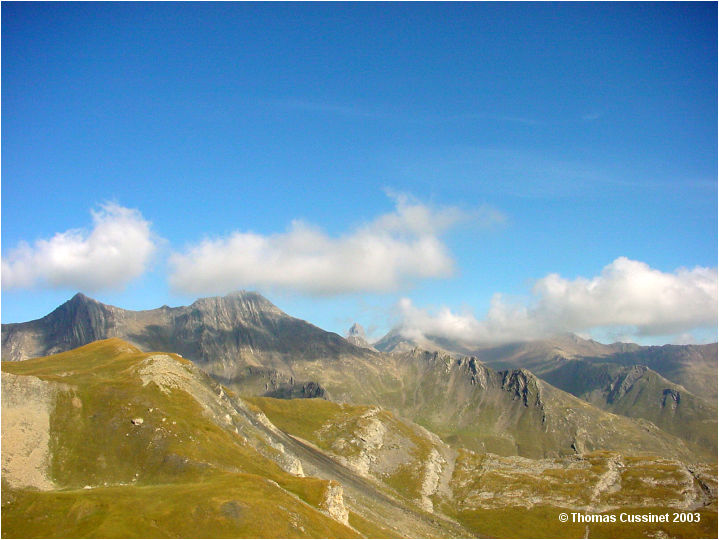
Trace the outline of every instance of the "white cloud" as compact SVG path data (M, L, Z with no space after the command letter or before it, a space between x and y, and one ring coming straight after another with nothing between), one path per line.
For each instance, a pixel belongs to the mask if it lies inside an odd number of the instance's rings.
M533 288L533 301L526 305L507 303L499 293L493 297L489 311L483 320L479 320L470 313L455 314L445 307L433 314L416 307L407 298L398 303L402 319L400 331L405 337L422 340L428 335L456 340L466 345L535 339L563 332L585 333L598 329L621 329L624 333L629 329L632 336L650 336L677 335L677 339L685 339L689 330L717 326L717 269L698 267L691 270L681 268L672 273L667 273L651 268L645 263L620 257L604 268L600 275L589 279L580 277L571 281L556 274L551 274L537 281Z
M2 285L3 289L40 287L61 288L89 291L120 287L143 274L155 249L155 245L150 229L150 225L137 210L125 208L114 203L106 203L96 211L92 211L93 229L89 232L77 229L55 234L52 238L37 240L32 246L23 241L2 260Z
M170 279L171 285L176 289L189 294L220 294L238 288L279 289L295 291L313 295L329 295L353 292L385 292L395 290L415 279L447 277L453 273L453 260L439 236L460 221L474 216L453 207L431 208L403 195L395 195L396 210L339 237L331 237L322 230L301 221L293 221L288 231L280 234L264 235L247 232L236 232L225 238L205 240L181 253L174 253L169 261L173 270ZM501 214L492 210L491 219L498 220ZM489 209L481 209L482 216L491 214Z

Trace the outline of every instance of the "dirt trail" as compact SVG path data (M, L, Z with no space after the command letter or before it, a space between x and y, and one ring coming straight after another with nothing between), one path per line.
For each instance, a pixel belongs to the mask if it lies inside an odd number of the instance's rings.
M389 524L398 535L411 538L448 537L473 537L471 533L458 524L438 516L425 515L385 493L370 481L357 475L328 456L309 442L282 432L283 442L302 462L306 474L336 481L342 484L344 490L345 504L353 511L374 522Z

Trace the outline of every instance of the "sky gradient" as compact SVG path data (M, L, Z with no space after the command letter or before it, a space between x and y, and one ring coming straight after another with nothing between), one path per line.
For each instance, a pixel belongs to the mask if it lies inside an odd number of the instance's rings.
M376 338L397 324L408 334L436 333L478 341L520 339L569 330L605 341L619 339L650 343L716 341L717 267L717 9L716 3L328 4L162 3L2 3L2 322L18 322L43 316L78 291L129 310L188 304L198 297L243 289L256 289L288 313L340 334L357 320Z

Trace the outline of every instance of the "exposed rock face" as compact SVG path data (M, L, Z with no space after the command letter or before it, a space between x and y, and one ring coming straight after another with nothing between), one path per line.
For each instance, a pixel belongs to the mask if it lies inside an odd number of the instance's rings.
M54 405L55 394L60 389L59 385L47 382L32 376L20 376L2 371L2 477L12 487L30 487L42 490L54 489L54 485L49 476L49 462L50 458L49 445L50 414Z
M239 292L222 297L203 298L186 307L170 308L166 306L148 311L131 311L103 304L87 297L80 293L48 315L35 321L2 325L2 352L4 360L18 360L61 352L101 339L119 337L145 350L164 350L178 353L195 361L211 364L219 359L246 360L241 365L257 365L251 360L253 351L263 352L278 360L287 355L306 359L328 357L359 352L357 348L336 334L324 331L304 321L288 316L259 294L248 292Z
M343 490L342 486L338 482L330 481L325 492L324 499L320 506L324 509L329 516L345 525L349 525L349 512L344 503Z
M438 487L443 467L447 463L435 448L431 448L429 456L425 464L425 468L420 491L421 497L418 504L426 511L433 512L434 508L430 497L438 491Z
M665 378L646 365L623 366L619 364L601 361L573 360L543 376L546 381L602 409L621 415L648 420L663 430L681 438L701 455L708 459L717 455L717 408L715 403L702 399L681 386Z
M342 463L346 465L362 476L368 476L378 459L378 454L383 445L387 429L385 425L377 416L379 409L375 407L370 409L359 418L352 433L352 438L348 440L341 437L334 442L332 447L340 456L346 452L346 448L354 448L351 457L340 457ZM327 429L335 426L326 425Z
M43 356L72 349L96 340L116 336L115 329L121 310L104 305L79 293L44 318L26 323L2 324L2 360L21 360L38 356Z
M663 392L662 407L669 407L674 410L676 410L680 403L681 395L679 391L672 389L665 389Z
M213 374L214 379L232 388L242 395L259 395L284 399L305 398L314 398L331 399L330 394L322 385L315 381L300 380L287 372L272 368L267 368L260 366L247 366L236 371L235 375L228 377Z
M520 369L521 370L507 371L503 372L502 388L507 391L515 398L521 400L525 407L532 406L541 408L543 405L540 393L541 384L528 370Z
M621 379L613 382L610 386L607 400L610 404L619 400L627 394L631 389L636 381L640 379L645 375L649 368L645 366L637 365L628 370Z

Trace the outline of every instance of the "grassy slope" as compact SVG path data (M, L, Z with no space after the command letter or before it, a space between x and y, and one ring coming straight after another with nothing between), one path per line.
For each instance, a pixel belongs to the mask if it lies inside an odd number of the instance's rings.
M351 531L260 476L237 473L227 473L204 479L200 482L103 487L89 490L65 490L46 492L3 490L3 537L133 537L137 538L170 537L198 538L211 537L354 537Z
M52 452L51 477L61 490L43 493L20 490L3 489L3 537L59 535L64 536L259 536L357 536L355 532L320 512L318 507L328 483L323 480L293 477L259 452L241 436L215 423L189 394L176 388L164 394L154 383L143 385L136 369L147 356L119 340L109 339L55 356L2 364L2 370L67 384L72 390L60 392L51 419L50 447ZM143 417L142 425L132 425L131 418ZM188 362L174 355L176 362Z
M345 537L357 534L321 513L318 508L327 485L325 480L295 477L286 473L231 430L223 428L207 416L190 394L177 390L164 394L153 384L143 385L135 369L148 356L118 340L106 340L63 354L23 362L3 363L2 370L66 384L73 389L59 394L51 421L52 477L64 489L48 492L13 490L3 484L2 537L168 537ZM337 452L334 442L362 428L362 417L370 408L342 405L321 400L284 401L264 398L251 400L281 429L297 435L328 451ZM454 517L476 534L505 537L582 537L586 527L560 524L556 518L562 506L487 508L459 506L445 501L438 509ZM377 417L414 446L406 463L381 480L407 499L415 498L419 488L419 465L432 447L424 437L383 410ZM703 511L700 524L671 524L662 530L674 536L709 537L716 535L716 506ZM592 525L589 537L642 537L647 526ZM373 523L355 513L350 513L350 524L367 537L393 536L381 523ZM577 473L556 471L550 483L546 477L537 487L574 490L584 479L571 477ZM360 450L355 444L348 444L341 449L351 459ZM483 480L506 484L506 478L488 476ZM130 418L143 417L142 425L131 425ZM519 485L528 485L528 479L515 478ZM631 474L623 480L631 488Z
M505 538L580 538L587 534L587 523L561 523L558 518L560 512L590 514L614 514L617 522L604 524L596 523L588 524L589 538L642 538L664 534L672 538L716 538L717 524L716 498L709 506L690 511L699 513L702 519L697 523L620 523L620 514L672 514L680 510L662 502L681 499L681 495L674 485L682 468L679 463L660 460L647 461L642 458L623 458L627 468L620 472L620 488L616 491L610 489L594 498L594 489L600 477L607 472L607 463L615 454L607 452L594 452L583 457L584 463L557 463L540 472L531 469L522 471L501 465L511 460L494 456L495 463L487 463L489 457L461 451L452 480L456 501L444 501L441 509L478 535ZM488 492L494 494L494 499L472 498L473 492ZM714 465L710 473L716 478L717 471ZM615 509L601 511L608 506ZM555 501L551 505L545 501Z
M519 507L509 507L502 509L479 509L459 512L454 516L470 530L484 536L500 538L584 538L588 526L589 532L588 538L647 538L651 535L662 534L664 538L717 538L717 511L700 510L701 521L697 523L669 523L665 524L627 523L619 523L619 515L623 512L630 514L663 514L672 510L660 507L650 508L645 507L625 508L620 511L604 512L602 514L615 514L617 522L602 524L561 523L558 519L560 512L567 512L570 516L573 509L549 506L536 506L530 509Z

